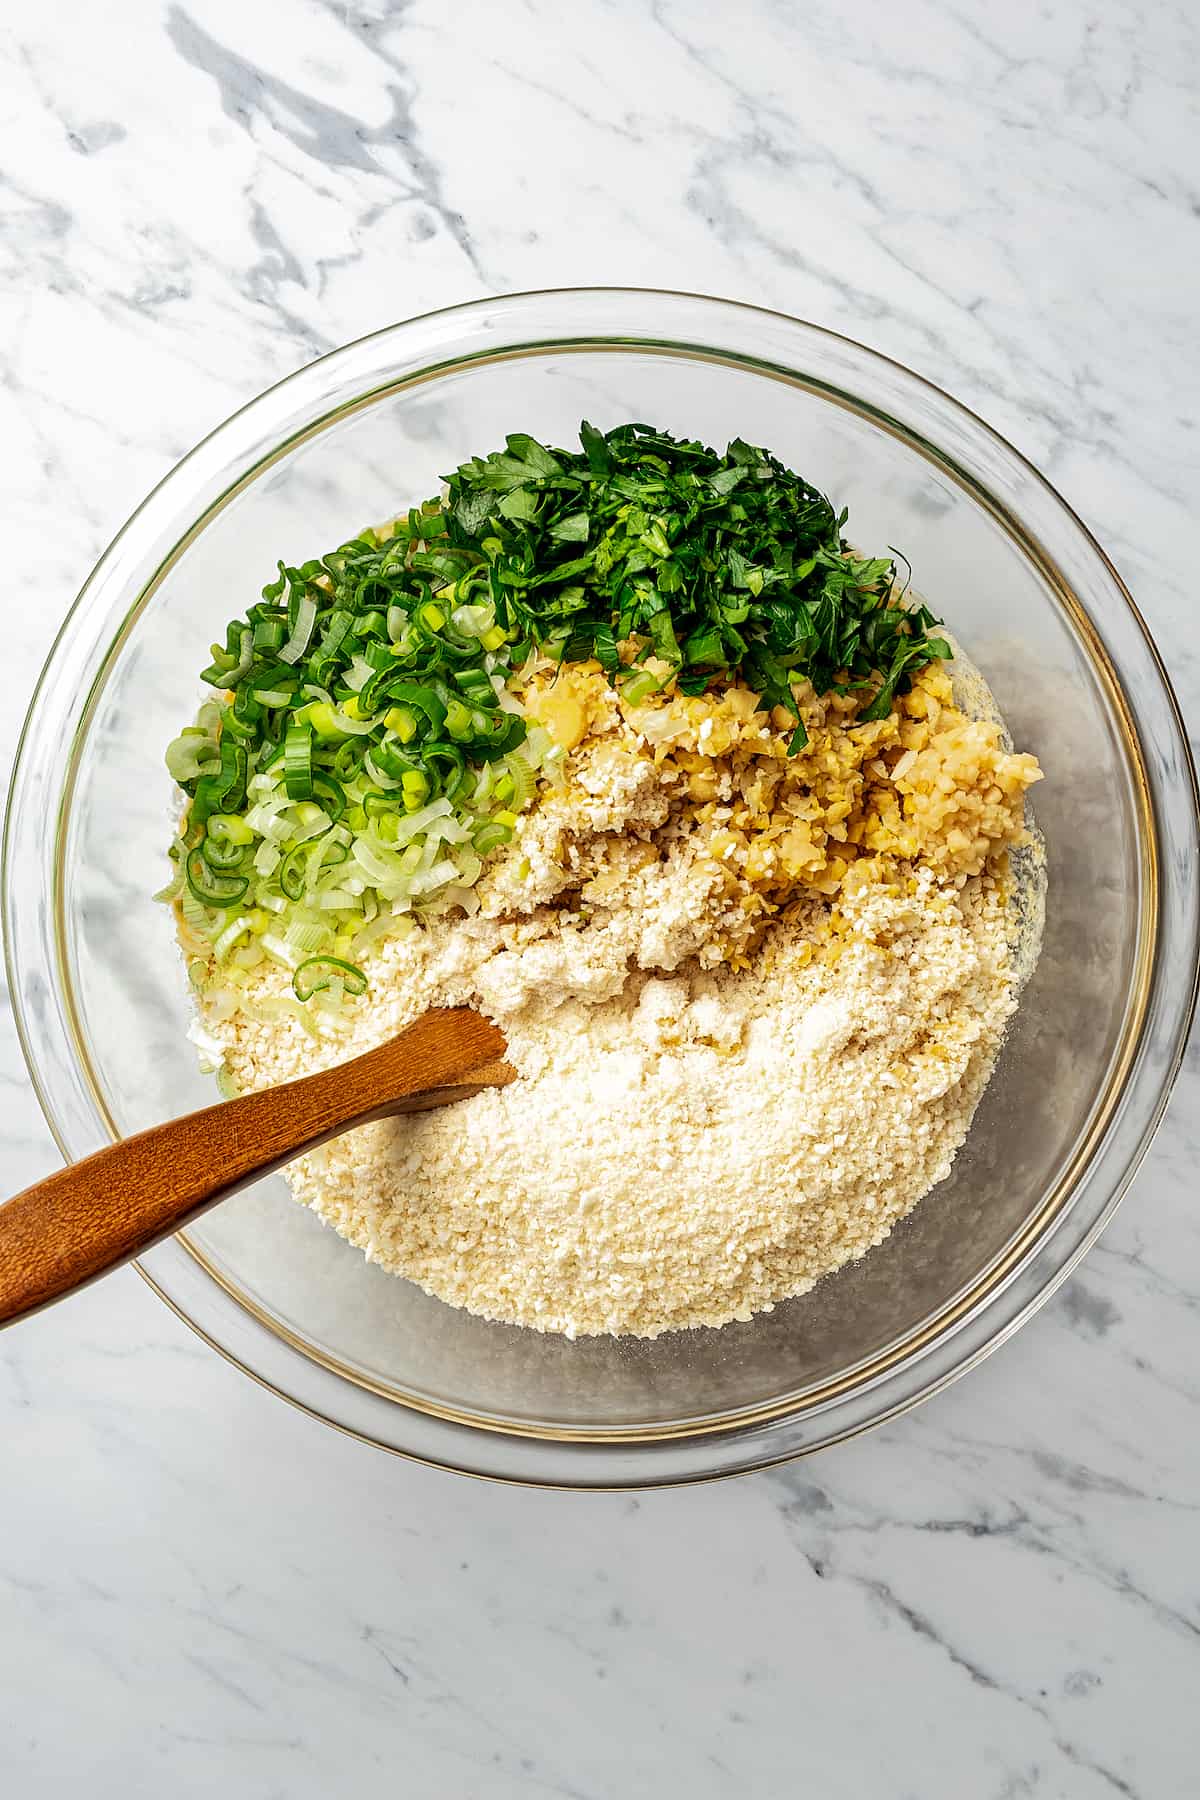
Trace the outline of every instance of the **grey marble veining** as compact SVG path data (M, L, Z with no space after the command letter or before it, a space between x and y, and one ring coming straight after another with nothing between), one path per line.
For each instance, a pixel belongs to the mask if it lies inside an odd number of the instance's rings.
M509 1492L442 1476L370 1453L284 1408L215 1358L128 1272L0 1340L0 1790L17 1795L442 1796L820 1795L825 1800L1171 1799L1196 1793L1200 1664L1200 1061L1194 1044L1167 1123L1118 1218L1078 1274L1034 1322L971 1376L912 1416L816 1460L718 1488L629 1499ZM502 289L622 281L722 292L810 316L901 358L976 407L1055 479L1112 553L1154 629L1193 725L1200 716L1193 544L1200 501L1195 314L1200 274L1200 16L1186 0L1101 0L1087 9L965 0L751 0L736 12L697 0L496 0L144 4L121 9L12 0L0 45L0 376L10 679L28 691L72 594L109 535L176 457L232 408L313 355L401 315ZM0 1003L0 1186L16 1189L55 1161ZM16 746L12 707L0 717L0 783Z

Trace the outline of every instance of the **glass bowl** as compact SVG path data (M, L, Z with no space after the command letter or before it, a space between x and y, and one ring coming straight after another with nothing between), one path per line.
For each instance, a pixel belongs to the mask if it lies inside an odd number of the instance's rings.
M595 289L485 300L402 323L324 357L256 399L199 445L144 502L91 574L53 650L32 705L14 777L6 837L5 917L13 996L32 1079L66 1157L213 1099L186 1035L190 1006L169 912L149 898L164 881L173 802L162 749L202 697L196 674L209 642L272 574L279 554L298 561L434 490L441 473L516 429L570 444L583 416L604 428L633 417L723 446L734 435L767 445L849 507L856 542L902 549L923 594L987 675L1019 745L1039 755L1047 777L1036 793L1051 881L1044 951L954 1173L879 1248L802 1297L748 1323L643 1340L565 1340L474 1319L379 1271L268 1179L140 1259L143 1276L211 1344L272 1389L330 1423L387 1448L471 1473L532 1483L604 1487L676 1482L741 1471L826 1445L897 1413L964 1371L1020 1324L1065 1276L1109 1218L1159 1119L1184 1046L1197 973L1196 784L1171 687L1132 600L1088 531L1034 469L972 414L914 374L846 339L784 316L692 295Z

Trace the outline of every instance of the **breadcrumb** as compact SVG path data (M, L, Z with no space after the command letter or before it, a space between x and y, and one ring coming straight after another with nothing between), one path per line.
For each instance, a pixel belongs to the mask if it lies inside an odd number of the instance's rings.
M251 971L236 1010L201 997L201 1022L240 1087L268 1086L369 1049L436 1004L476 1003L503 1027L520 1080L443 1110L366 1127L301 1160L288 1172L296 1195L375 1262L470 1312L548 1332L645 1335L751 1318L870 1249L947 1173L967 1131L1015 1004L1005 854L1024 832L1024 792L1040 773L1034 759L1007 750L1000 725L958 712L944 671L926 669L887 719L856 726L854 696L801 697L810 745L789 760L790 720L756 713L754 695L736 686L692 698L665 689L651 705L626 708L596 666L530 670L524 699L567 750L561 784L544 792L479 884L479 912L379 942L364 960L369 1000L315 1025L288 1002L288 973L265 961Z

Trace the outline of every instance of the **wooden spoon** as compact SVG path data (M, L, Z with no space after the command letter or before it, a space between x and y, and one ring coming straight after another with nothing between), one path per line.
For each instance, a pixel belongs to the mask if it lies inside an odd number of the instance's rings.
M126 1138L32 1186L0 1208L0 1326L15 1321L120 1265L254 1180L350 1128L388 1116L433 1108L514 1079L515 1072L501 1060L507 1045L501 1030L470 1008L431 1011L395 1039L351 1061L300 1080L224 1102Z

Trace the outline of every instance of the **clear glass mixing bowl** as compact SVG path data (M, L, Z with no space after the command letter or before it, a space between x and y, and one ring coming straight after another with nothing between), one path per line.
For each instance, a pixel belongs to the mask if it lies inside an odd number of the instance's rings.
M142 1258L145 1279L215 1347L276 1391L331 1423L394 1450L469 1472L528 1482L602 1487L680 1481L744 1470L827 1444L909 1406L970 1366L1024 1320L1065 1275L1108 1219L1158 1121L1184 1045L1197 974L1197 823L1195 779L1171 690L1140 616L1094 539L1035 470L973 415L915 375L852 342L789 318L691 295L592 289L477 302L392 327L326 357L256 399L194 450L142 505L90 576L50 658L31 710L12 788L6 847L6 936L19 1029L43 1108L67 1158L213 1098L187 1037L188 999L168 911L149 899L164 879L173 800L162 749L201 698L195 672L227 617L254 596L281 553L297 561L435 489L440 473L516 429L570 444L584 415L603 427L634 417L722 445L735 434L767 445L849 507L856 541L905 551L921 589L987 675L1018 741L1042 759L1036 812L1048 846L1050 889L1044 951L965 1149L948 1180L878 1250L803 1297L749 1323L640 1341L567 1341L473 1319L380 1272L290 1199L281 1178L266 1181Z

